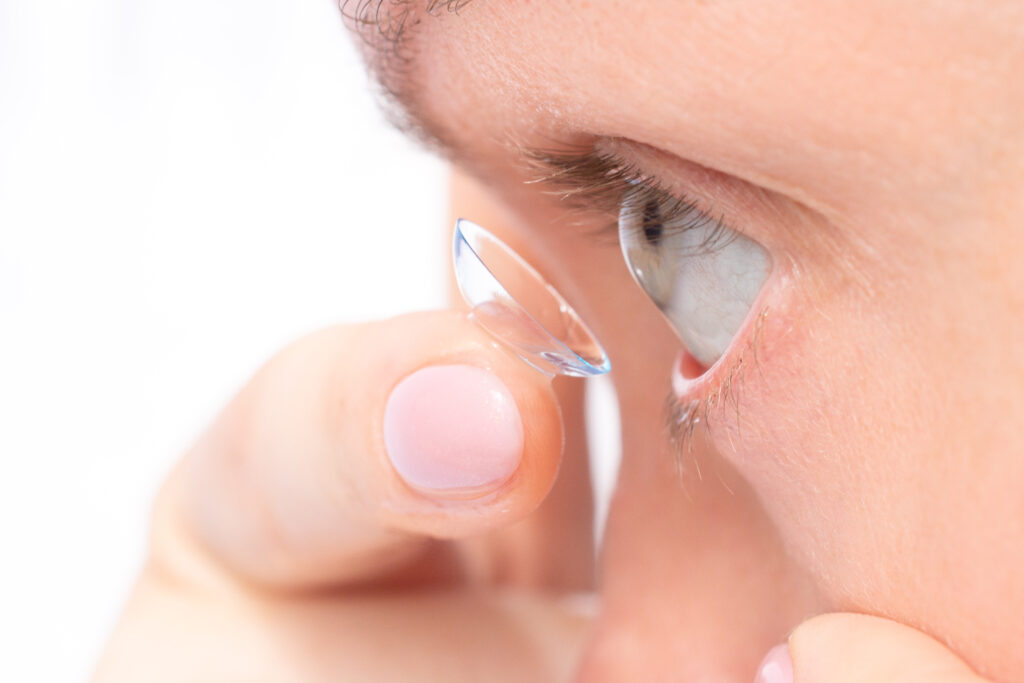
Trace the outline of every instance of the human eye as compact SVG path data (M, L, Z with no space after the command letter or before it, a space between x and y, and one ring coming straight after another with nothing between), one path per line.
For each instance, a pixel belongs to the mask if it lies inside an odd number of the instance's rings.
M768 252L754 241L689 202L643 182L637 182L624 192L620 205L617 227L622 252L633 277L662 312L692 357L706 370L724 354L746 319L755 300L771 269Z
M548 171L536 180L558 188L552 191L573 209L589 214L612 216L613 220L599 228L597 236L608 232L617 238L627 265L637 283L660 310L702 372L708 369L725 353L742 326L771 270L771 258L764 247L676 191L671 191L649 175L612 153L590 149L567 152L548 152L531 157L539 167Z

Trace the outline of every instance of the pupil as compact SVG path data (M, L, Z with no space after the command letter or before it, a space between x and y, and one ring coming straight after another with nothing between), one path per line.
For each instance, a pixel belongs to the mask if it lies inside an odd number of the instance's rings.
M644 205L642 213L642 224L645 239L653 246L658 246L661 240L663 229L658 201L655 199L651 199Z

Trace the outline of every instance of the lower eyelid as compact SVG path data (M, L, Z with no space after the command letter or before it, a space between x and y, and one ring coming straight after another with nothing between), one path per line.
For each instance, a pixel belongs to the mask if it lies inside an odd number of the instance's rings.
M743 397L748 384L760 371L758 366L760 362L763 324L770 312L766 306L761 308L752 320L749 332L741 328L740 335L743 340L743 347L736 352L727 352L712 369L693 378L683 380L687 386L679 386L679 377L687 372L673 368L673 381L665 399L663 416L666 428L677 458L681 458L697 429L704 429L713 439L718 427L725 422L720 412L728 411L728 422L737 425L743 422ZM686 363L685 358L676 361ZM682 467L684 463L680 461L678 465Z

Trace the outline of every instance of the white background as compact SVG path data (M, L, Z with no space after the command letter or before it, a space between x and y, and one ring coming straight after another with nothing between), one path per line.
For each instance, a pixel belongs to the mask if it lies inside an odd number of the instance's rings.
M0 0L0 580L0 681L86 680L141 562L149 500L170 466L222 404L266 357L291 338L328 324L371 319L444 304L445 168L387 127L376 108L362 68L331 0Z

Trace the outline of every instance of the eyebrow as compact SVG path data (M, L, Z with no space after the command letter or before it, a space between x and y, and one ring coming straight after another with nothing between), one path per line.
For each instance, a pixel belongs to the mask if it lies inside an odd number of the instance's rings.
M384 116L399 131L431 150L453 160L462 156L462 152L442 127L429 116L419 102L414 89L409 87L417 56L416 47L417 28L425 17L440 18L446 14L456 14L473 0L428 0L425 4L418 0L340 0L339 8L344 19L351 24L353 31L362 42L367 66L378 88L377 93Z
M340 0L339 8L343 16L361 28L372 27L378 36L385 41L386 50L394 55L403 55L409 46L409 34L407 30L417 25L423 16L418 13L420 2L412 0ZM428 0L421 11L430 16L439 16L442 11L457 13L473 0Z
M431 116L419 98L414 77L417 55L417 28L426 16L440 19L447 14L456 14L473 0L395 0L340 0L340 11L363 43L368 69L379 88L377 93L382 112L391 125L429 150L467 168L473 165L472 151L459 144L456 136L450 135L442 124ZM656 185L647 175L615 154L590 145L566 144L555 141L548 147L533 147L509 138L504 144L512 156L522 162L527 184L537 186L541 193L556 201L579 219L596 215L617 214L620 200L627 188L639 182Z

